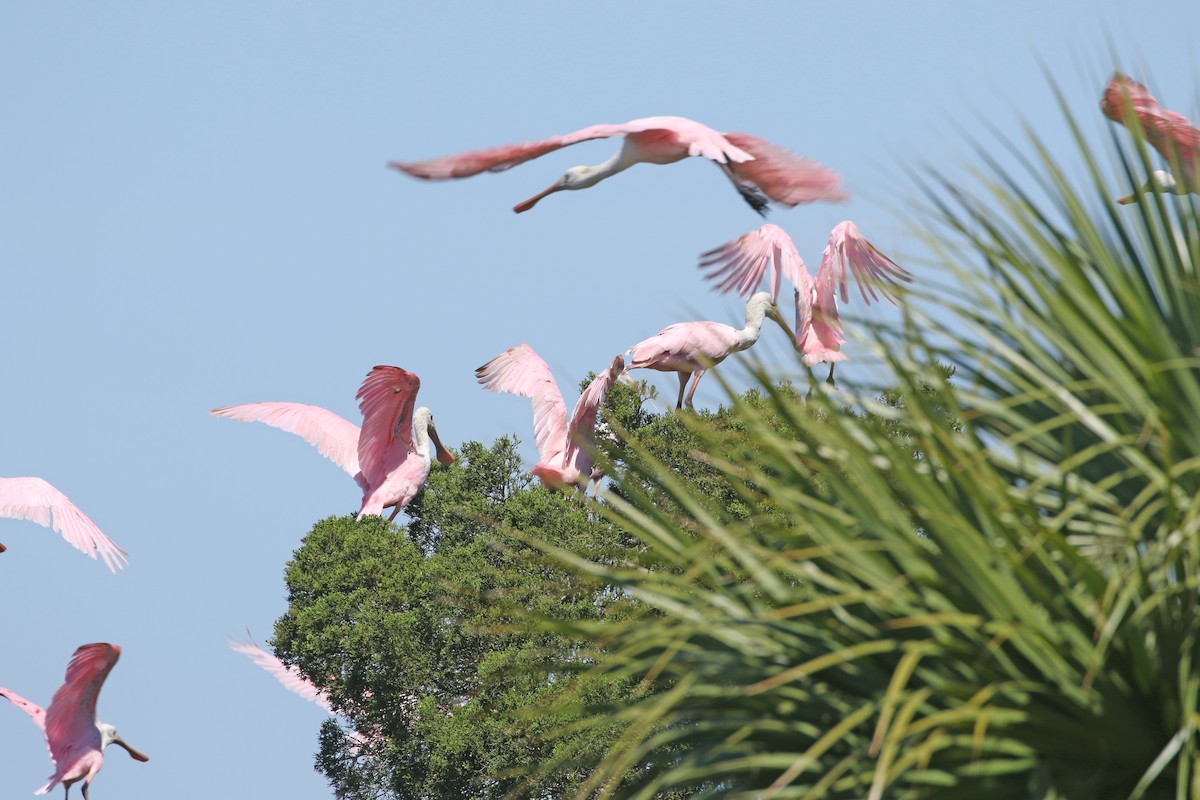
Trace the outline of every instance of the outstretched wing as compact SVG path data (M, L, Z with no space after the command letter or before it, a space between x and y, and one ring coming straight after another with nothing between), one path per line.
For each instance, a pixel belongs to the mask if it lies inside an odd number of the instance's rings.
M340 416L323 408L305 404L285 402L267 402L240 405L220 408L209 411L212 415L244 422L260 422L287 432L299 435L307 442L316 447L321 455L331 460L353 477L359 473L359 460L356 452L360 435L360 429Z
M112 572L116 572L128 563L127 554L99 530L99 528L62 493L43 479L34 477L0 478L0 517L29 520L53 529L60 534L73 546L93 559L99 555Z
M386 455L394 442L400 442L409 450L413 449L412 419L420 381L416 375L398 367L381 365L373 368L367 375L356 396L364 418L362 432L358 442L358 459L364 476L371 485L378 485L387 473Z
M35 725L40 729L45 729L45 711L38 705L3 687L0 687L0 697L6 698L18 708L30 716Z
M327 693L305 678L296 667L285 664L275 656L252 642L238 642L230 640L229 645L232 650L244 655L264 670L271 674L283 687L305 699L314 703L331 713L335 713Z
M805 265L790 237L775 224L766 224L757 229L700 255L699 268L708 270L704 277L717 282L717 291L723 294L732 291L747 297L757 291L765 272L770 269L771 300L777 303L781 277L786 277L793 286L799 286L807 272Z
M1130 110L1143 131L1147 141L1168 161L1178 162L1190 181L1196 176L1197 164L1200 160L1200 130L1190 120L1178 113L1161 107L1144 85L1118 72L1110 79L1101 102L1102 112L1111 119L1130 128Z
M537 141L505 145L418 162L389 162L388 166L416 177L429 180L440 180L469 177L485 171L500 172L561 148L584 141L623 135L648 129L637 125L638 121L625 124L598 124L567 134Z
M67 668L65 682L55 693L45 716L45 732L53 759L61 766L70 764L83 752L99 744L99 736L96 730L96 703L101 687L120 655L120 647L107 643L93 643L77 648Z
M753 160L729 163L729 168L740 181L751 183L772 200L789 207L812 201L845 201L851 195L841 187L841 178L836 172L814 160L799 156L778 145L745 133L732 132L723 134L729 142L753 156Z
M570 422L564 461L570 464L578 453L594 447L594 431L598 412L611 386L624 371L625 366L623 356L617 354L608 368L594 378L581 395L574 409ZM590 455L588 461L590 466Z
M823 255L815 286L818 306L828 308L827 296L838 290L843 302L848 301L847 275L852 274L866 304L877 301L881 295L893 304L898 300L895 291L904 282L912 282L912 276L877 249L861 235L853 222L846 220L833 227Z
M557 464L567 445L567 421L564 401L549 368L529 345L523 343L505 351L475 371L478 382L487 390L514 394L531 399L534 418L534 434L541 462Z

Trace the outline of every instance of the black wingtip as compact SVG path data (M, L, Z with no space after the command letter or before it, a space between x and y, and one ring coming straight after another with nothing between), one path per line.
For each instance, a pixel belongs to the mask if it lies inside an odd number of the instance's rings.
M756 212L765 219L767 218L767 212L769 208L769 201L767 197L758 190L744 186L739 186L738 190L742 197L751 207Z

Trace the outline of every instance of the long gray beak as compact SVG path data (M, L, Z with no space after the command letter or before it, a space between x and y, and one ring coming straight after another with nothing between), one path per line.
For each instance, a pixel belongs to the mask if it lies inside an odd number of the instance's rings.
M435 447L436 457L439 462L446 465L452 464L455 460L453 454L446 449L441 442L435 427L431 424L427 430Z
M129 745L122 739L118 737L113 740L113 743L117 744L126 750L132 758L140 762L147 762L149 757Z

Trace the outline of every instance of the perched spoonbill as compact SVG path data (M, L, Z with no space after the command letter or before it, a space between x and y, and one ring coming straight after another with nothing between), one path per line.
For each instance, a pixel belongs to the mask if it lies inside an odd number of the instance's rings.
M71 785L83 780L82 795L87 800L90 783L103 765L103 749L114 743L124 748L136 761L147 762L149 757L125 743L113 726L99 721L95 708L100 689L120 655L120 647L107 643L95 643L77 647L67 668L65 682L55 693L48 709L44 711L35 704L6 689L0 689L0 696L6 697L29 715L35 724L44 730L51 757L57 768L47 784L34 793L44 795L60 783L65 787L64 798L68 797Z
M1155 185L1161 192L1181 195L1200 192L1200 174L1197 163L1200 159L1200 130L1186 118L1176 112L1162 108L1144 85L1118 72L1110 79L1100 104L1102 112L1111 119L1129 128L1134 121L1139 125L1147 142L1173 166L1179 168L1178 176L1162 170L1154 170L1151 179L1134 193L1119 199L1117 203L1126 204L1136 202L1142 194L1153 191Z
M751 297L746 306L744 327L740 330L719 322L703 321L679 323L669 326L654 336L632 346L629 369L643 368L677 372L679 377L679 392L676 409L681 409L685 401L689 409L693 407L693 397L699 382L706 371L733 353L747 349L758 340L764 320L770 319L778 324L791 340L792 334L769 292L761 292ZM690 377L693 381L685 399L684 390Z
M854 223L846 220L832 228L815 281L809 274L791 238L778 226L767 224L702 255L699 267L708 269L707 277L717 281L720 293L734 291L745 295L758 287L766 269L770 270L771 299L777 299L781 276L793 284L796 313L795 341L807 365L829 362L830 370L827 382L833 383L834 364L846 358L839 350L845 340L840 321L838 297L848 302L848 275L853 275L866 305L878 300L880 295L895 305L900 282L911 282L912 275L897 265L862 237Z
M541 460L531 471L548 488L564 488L575 484L586 488L589 481L601 475L593 465L592 452L595 448L595 429L598 410L612 384L624 370L624 359L618 354L608 368L595 377L579 398L568 425L564 401L549 368L529 345L523 343L508 349L475 371L478 382L490 391L508 393L532 399L535 438Z
M98 527L63 494L43 479L34 477L0 478L0 517L28 520L53 529L77 549L95 560L98 554L114 574L128 563L126 553L102 533ZM0 543L0 553L8 549Z
M240 421L256 421L299 435L352 476L364 492L358 519L366 515L382 515L383 509L393 507L389 522L415 497L427 478L431 467L431 442L439 462L450 465L455 458L441 443L434 425L432 412L427 407L413 408L420 383L416 375L395 366L376 366L368 374L356 395L364 421L361 429L332 412L315 406L284 402L253 403L214 409L210 414Z
M764 215L770 200L789 207L816 200L841 201L850 196L840 188L840 176L824 166L757 137L742 133L720 133L696 121L680 117L662 116L636 120L623 124L601 124L539 141L507 145L419 162L389 162L389 166L418 178L434 180L469 177L485 171L500 172L566 146L589 140L624 136L622 147L611 159L599 165L571 167L558 182L513 208L517 214L528 210L546 196L557 191L586 189L638 163L671 164L690 156L705 157L715 162L754 211Z

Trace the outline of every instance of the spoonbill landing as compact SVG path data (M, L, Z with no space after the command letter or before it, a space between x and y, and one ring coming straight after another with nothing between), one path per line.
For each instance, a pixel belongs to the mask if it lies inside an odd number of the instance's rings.
M831 363L827 382L833 384L834 363L847 357L839 351L845 340L840 321L838 297L848 302L848 276L853 275L866 305L878 300L881 295L894 305L897 298L895 293L901 282L911 282L912 276L877 249L861 235L853 222L846 220L832 228L815 281L808 272L791 238L778 226L767 224L702 255L699 266L708 270L707 277L716 281L720 293L732 291L747 294L757 288L769 267L770 298L777 299L782 276L794 286L796 347L802 352L806 364Z
M624 136L622 147L613 157L599 165L573 167L545 190L513 207L517 214L529 210L544 197L557 191L586 189L638 163L670 164L691 156L708 158L717 165L753 210L764 216L770 200L788 207L817 200L842 201L850 196L840 187L841 179L835 172L811 159L800 157L775 144L745 133L720 133L698 122L681 117L657 116L619 124L597 124L575 132L538 141L500 146L421 162L390 162L388 166L424 180L439 180L468 177L486 171L499 172L567 146L589 140Z
M769 319L778 324L791 340L792 333L769 292L761 292L752 296L746 304L745 327L738 329L722 323L710 321L699 321L674 324L630 348L629 369L644 368L679 373L679 393L675 409L681 409L685 401L689 409L693 407L692 399L700 380L708 369L718 364L731 354L747 349L758 341L764 320ZM685 398L684 391L690 377L693 383Z
M43 730L56 770L46 785L34 793L39 795L47 793L60 783L65 787L64 798L68 797L71 785L83 780L82 795L87 800L90 783L103 765L103 749L114 743L122 747L137 761L149 761L148 756L133 748L124 741L113 726L98 720L95 707L101 687L120 656L120 647L107 643L95 643L77 647L67 668L65 682L55 693L48 709L44 711L35 704L6 689L0 688L0 696L6 697L31 717L34 723Z
M1110 79L1100 104L1102 112L1111 119L1129 128L1133 122L1140 126L1146 141L1166 159L1178 172L1177 176L1162 170L1155 170L1149 180L1133 194L1119 199L1117 203L1126 204L1136 202L1142 194L1153 191L1155 185L1161 192L1181 195L1200 192L1200 171L1197 166L1200 159L1200 130L1186 118L1176 112L1162 108L1144 85L1118 72Z
M240 421L256 421L299 435L352 476L364 492L358 519L366 515L381 515L385 508L394 507L389 522L415 497L427 478L431 467L431 442L439 462L450 465L455 457L442 445L434 425L432 412L427 407L413 408L421 382L415 374L394 366L376 366L369 372L356 395L364 419L361 429L334 413L315 406L285 402L254 403L213 409L210 414Z
M62 493L43 479L35 477L0 478L0 517L28 520L53 529L74 547L95 560L99 555L114 574L128 563L126 553L103 534L97 526ZM8 549L0 542L0 553Z
M607 369L597 375L580 396L568 424L565 403L549 368L529 345L523 343L508 349L474 371L478 381L489 391L515 394L532 400L535 438L541 460L531 471L548 488L564 488L575 484L586 488L589 481L600 476L593 465L592 452L595 448L595 429L598 411L612 384L624 370L623 356L617 355Z

